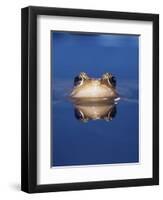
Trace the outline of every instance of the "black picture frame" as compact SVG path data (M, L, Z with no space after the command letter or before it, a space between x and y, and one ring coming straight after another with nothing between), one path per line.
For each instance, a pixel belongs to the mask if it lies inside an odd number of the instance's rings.
M32 6L22 9L21 14L21 78L22 76L21 85L21 149L21 190L29 193L46 192L76 190L91 189L106 188L125 187L136 186L159 185L159 14L132 13L124 12L103 11L95 10L69 9L63 8L38 7ZM149 178L121 180L88 182L56 184L37 185L37 15L49 15L62 16L81 17L94 18L117 19L129 20L146 21L151 21L153 24L153 177Z

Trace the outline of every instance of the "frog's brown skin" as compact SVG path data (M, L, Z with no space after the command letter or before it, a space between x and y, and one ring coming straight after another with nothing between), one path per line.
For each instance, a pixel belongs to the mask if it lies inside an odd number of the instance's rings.
M107 73L102 76L102 77L98 79L90 78L86 73L82 72L83 73L80 73L78 77L79 81L79 85L78 82L74 87L72 93L69 95L73 98L87 99L106 98L117 98L118 96L115 85L113 85L110 81L111 78L113 77L112 74Z

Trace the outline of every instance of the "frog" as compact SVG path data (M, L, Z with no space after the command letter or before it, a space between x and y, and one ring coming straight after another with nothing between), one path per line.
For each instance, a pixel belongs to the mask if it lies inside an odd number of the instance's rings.
M116 86L116 78L112 74L107 72L102 75L101 78L93 78L88 75L84 72L82 72L78 74L80 75L75 76L74 81L74 85L72 90L70 94L70 97L76 99L90 99L95 101L98 100L110 98L116 99L119 98L118 91L117 93Z

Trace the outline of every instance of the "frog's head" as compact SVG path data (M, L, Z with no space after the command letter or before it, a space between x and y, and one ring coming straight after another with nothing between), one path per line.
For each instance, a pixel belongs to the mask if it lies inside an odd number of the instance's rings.
M92 78L88 76L85 72L81 72L79 75L74 78L74 87L70 95L73 98L97 98L115 98L118 96L116 90L116 80L114 76L112 74L108 73L103 74L101 78Z

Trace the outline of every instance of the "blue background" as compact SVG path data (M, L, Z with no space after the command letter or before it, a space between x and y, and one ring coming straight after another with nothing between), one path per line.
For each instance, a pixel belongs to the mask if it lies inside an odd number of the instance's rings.
M52 62L52 115L52 166L84 165L97 164L126 163L139 162L139 157L138 106L138 59L139 36L133 35L99 34L95 34L68 32L52 32L51 38ZM81 72L85 72L92 77L101 77L102 74L108 72L112 73L117 78L117 89L121 97L121 99L117 106L117 114L113 120L109 122L102 120L90 121L86 123L83 123L77 120L74 116L74 108L72 103L68 100L68 96L73 86L73 78Z

